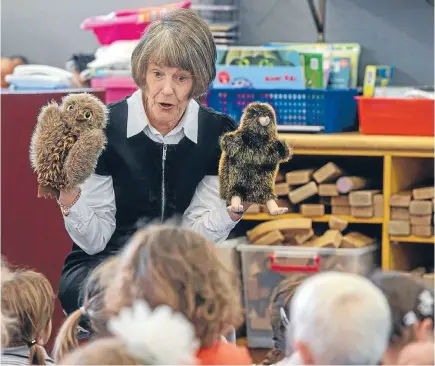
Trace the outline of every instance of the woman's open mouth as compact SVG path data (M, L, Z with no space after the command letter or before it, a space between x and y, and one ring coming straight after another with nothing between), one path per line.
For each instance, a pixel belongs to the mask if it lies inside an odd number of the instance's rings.
M173 108L174 106L173 104L165 103L158 103L161 108L165 110L169 110Z

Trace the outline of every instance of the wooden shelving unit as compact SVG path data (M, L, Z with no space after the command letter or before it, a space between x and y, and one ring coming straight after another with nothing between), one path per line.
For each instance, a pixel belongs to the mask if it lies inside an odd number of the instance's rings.
M390 219L390 213L389 200L392 194L399 192L408 188L419 181L424 176L434 175L434 137L382 136L372 136L355 133L325 134L320 135L282 133L279 138L287 140L292 147L294 155L293 160L300 156L311 156L315 157L324 156L327 163L327 157L347 157L351 160L355 157L377 157L382 160L382 165L384 205L384 217L379 218L361 219L347 216L343 217L351 223L360 224L375 224L382 225L382 267L385 270L401 268L405 255L395 243L410 243L434 245L434 237L427 238L411 236L403 237L393 237L388 234L388 223ZM277 217L264 213L258 214L248 214L244 216L244 220L254 220L261 221L282 218L297 218L302 216L294 212ZM320 217L312 218L313 222L328 222L330 214Z

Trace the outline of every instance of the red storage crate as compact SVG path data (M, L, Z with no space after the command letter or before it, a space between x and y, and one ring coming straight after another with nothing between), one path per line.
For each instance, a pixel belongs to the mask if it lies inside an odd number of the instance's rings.
M358 108L360 131L362 134L373 135L398 135L421 136L434 136L434 100L428 99L414 99L392 98L368 97L355 97L358 101Z

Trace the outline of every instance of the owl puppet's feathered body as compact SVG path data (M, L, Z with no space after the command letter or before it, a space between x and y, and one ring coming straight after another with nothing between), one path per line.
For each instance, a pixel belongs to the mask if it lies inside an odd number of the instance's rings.
M31 139L30 152L30 159L32 167L37 174L37 179L39 186L37 197L58 196L61 189L69 189L77 186L85 181L95 170L98 158L105 147L106 143L105 129L107 122L108 109L97 97L87 93L79 94L70 94L63 98L61 105L52 102L42 108L37 120L37 124Z
M220 189L220 196L230 204L229 210L233 212L240 212L243 208L241 202L261 204L266 204L271 214L275 215L285 213L288 209L278 207L275 201L276 197L274 189L275 181L280 163L288 161L291 156L290 147L284 142L278 140L276 117L274 109L267 103L252 102L246 107L237 130L227 133L221 137L220 144L222 152L219 167Z

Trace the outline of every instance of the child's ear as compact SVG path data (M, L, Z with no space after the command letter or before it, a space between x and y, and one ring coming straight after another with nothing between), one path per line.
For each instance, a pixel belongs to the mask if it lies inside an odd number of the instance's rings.
M426 342L432 339L434 331L433 329L434 325L432 320L428 318L426 318L417 324L415 328L415 334L417 341L422 342Z
M315 365L314 361L310 347L305 343L299 341L295 341L294 343L295 349L301 360L303 365Z

